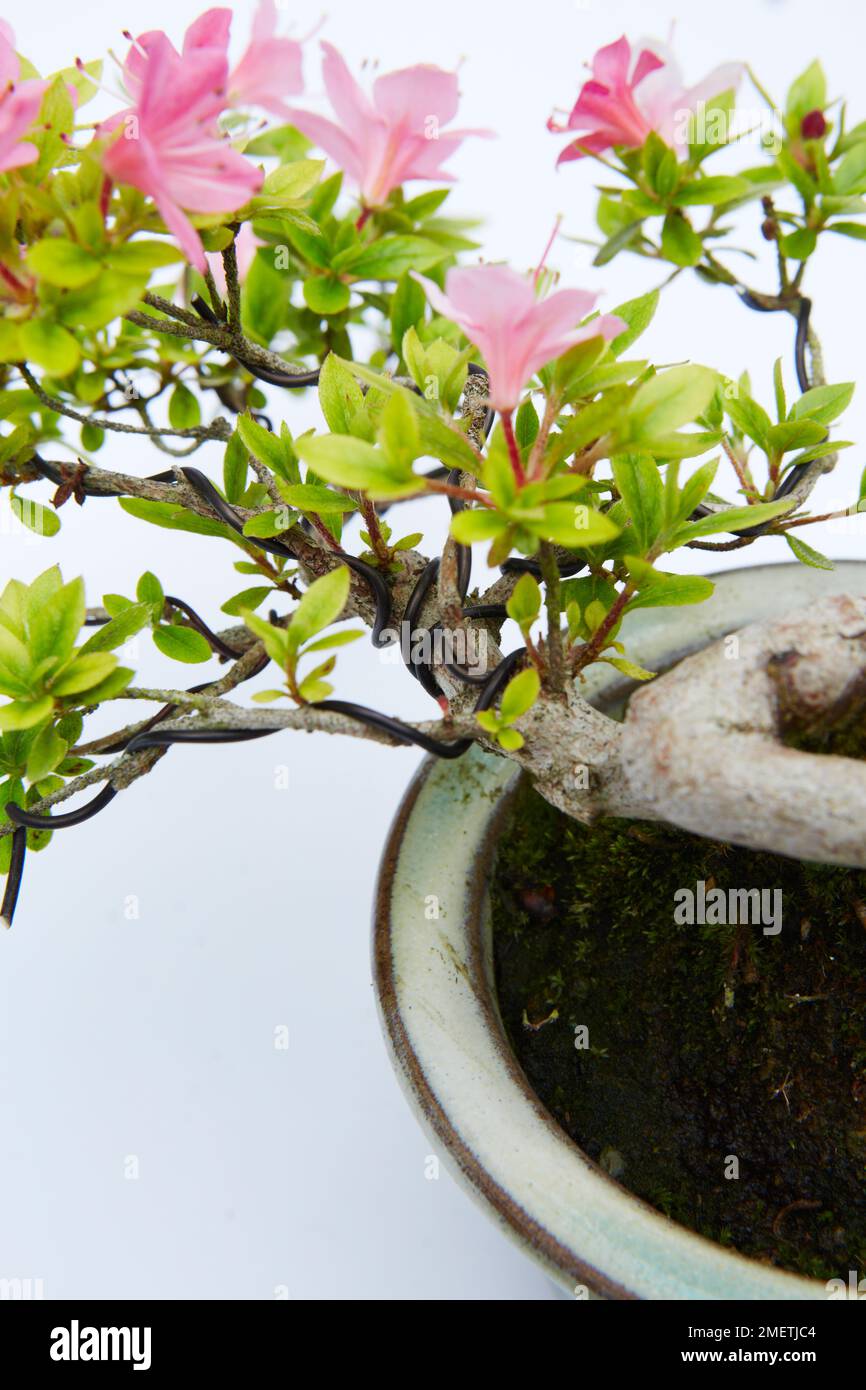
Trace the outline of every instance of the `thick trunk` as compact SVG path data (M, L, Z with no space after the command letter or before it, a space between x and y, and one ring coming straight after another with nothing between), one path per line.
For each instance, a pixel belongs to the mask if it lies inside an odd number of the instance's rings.
M866 763L842 757L813 755L783 745L785 730L834 725L866 704L866 598L837 594L778 620L754 624L689 658L633 695L623 724L617 725L573 694L566 703L544 702L521 723L528 741L519 757L548 801L584 822L605 815L664 821L708 837L807 860L866 868Z

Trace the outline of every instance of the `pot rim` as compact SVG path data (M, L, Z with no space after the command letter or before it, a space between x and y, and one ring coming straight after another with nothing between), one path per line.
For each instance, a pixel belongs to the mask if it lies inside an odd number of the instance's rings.
M381 1021L396 1072L423 1127L440 1144L463 1186L496 1216L500 1226L568 1290L582 1284L604 1299L685 1298L826 1299L825 1283L780 1270L726 1248L672 1221L623 1187L588 1158L559 1125L530 1086L508 1042L500 1018L483 939L486 875L471 872L472 865L488 865L521 770L475 747L459 763L427 758L411 780L388 834L379 871L373 919L373 970ZM450 1004L449 985L434 957L442 951L426 942L410 977L394 966L402 929L398 896L401 856L420 853L436 831L435 798L461 787L460 800L473 809L473 792L464 775L468 768L488 783L474 797L487 805L474 808L474 841L468 847L467 870L456 890L461 941L445 940L455 977L454 1018L445 1018L449 1039L465 1022L459 1010L470 1005L500 1075L483 1077L495 1089L476 1092L482 1106L493 1098L531 1125L584 1202L601 1199L643 1249L632 1272L617 1278L606 1272L590 1237L585 1255L556 1229L556 1222L526 1209L538 1204L538 1191L517 1159L511 1162L510 1182L489 1168L509 1168L509 1158L485 1163L462 1128L469 1111L463 1101L463 1122L450 1112L461 1109L453 1074L439 1068L435 1048L424 1049L415 1036L428 987L438 970L440 991L432 1008ZM780 612L797 605L796 597L780 606L766 590L770 572L788 571L792 590L807 590L804 602L820 593L842 592L854 582L866 591L866 561L837 561L834 573L805 569L798 562L731 569L714 576L718 593L704 604L703 624L681 610L640 610L631 625L633 639L640 627L648 638L637 659L655 656L660 647L676 660L735 627L724 620L739 579L747 577L740 604ZM636 685L599 673L590 692L595 703L613 705ZM673 1254L679 1268L665 1277L662 1269ZM707 628L693 643L685 635ZM711 1265L709 1283L700 1276ZM656 1271L661 1290L652 1291ZM467 1051L468 1065L477 1058Z

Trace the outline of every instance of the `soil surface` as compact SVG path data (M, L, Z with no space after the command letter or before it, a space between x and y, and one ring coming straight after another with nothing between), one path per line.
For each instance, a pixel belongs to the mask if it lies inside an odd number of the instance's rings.
M820 1280L866 1273L866 873L807 864L711 842L657 825L609 820L589 829L559 814L526 785L518 794L500 849L491 887L496 975L501 1010L510 1041L531 1085L568 1134L622 1184L677 1221L745 1254ZM743 921L744 904L725 914L741 920L687 923L679 889L692 889L699 914L698 882L703 880L708 919L722 914L709 905L713 889L765 889L768 910L781 889L782 929L775 935L770 919Z

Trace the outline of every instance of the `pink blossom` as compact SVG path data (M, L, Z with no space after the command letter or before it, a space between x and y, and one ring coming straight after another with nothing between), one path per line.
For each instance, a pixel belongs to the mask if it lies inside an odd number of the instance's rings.
M282 119L290 119L290 109L282 98L288 95L298 95L303 91L302 48L299 41L276 37L278 18L274 0L261 0L253 23L251 39L245 53L229 78L229 99L233 106L257 106Z
M34 143L20 139L32 126L38 117L43 95L48 83L34 79L19 81L20 65L15 48L14 34L6 22L0 19L0 173L31 164L38 158L38 150Z
M276 36L278 20L275 0L261 0L253 22L250 41L241 59L229 76L228 51L232 11L226 8L212 8L203 14L187 28L181 53L184 58L205 52L218 56L225 68L224 94L226 107L258 106L283 119L289 119L289 108L282 98L303 92L302 47L298 41ZM124 79L128 91L133 95L141 82L152 41L161 31L153 31L137 37L124 63Z
M562 289L541 300L536 298L531 281L506 266L482 265L468 268L452 268L447 273L445 294L430 279L413 272L435 310L460 326L468 340L481 351L489 376L489 400L495 409L508 413L518 404L522 390L540 368L581 341L600 335L609 340L624 330L625 324L614 315L605 315L580 328L575 326L593 309L597 296L584 290Z
M653 129L671 146L682 147L686 139L686 115L696 110L699 102L709 100L738 85L742 72L741 64L727 64L714 69L701 83L686 88L679 65L666 46L656 41L642 47L636 61L632 66L632 49L624 35L618 41L599 50L592 61L592 78L584 83L566 126L548 122L549 129L585 132L560 152L558 163L581 158L586 150L598 153L613 147L639 148Z
M342 57L332 45L324 43L323 79L337 122L298 108L289 113L295 125L334 159L359 188L366 207L383 205L391 191L407 180L451 181L454 177L442 167L467 136L492 134L481 130L455 129L443 131L457 113L459 97L457 74L426 64L391 72L375 79L370 99L354 79Z
M225 51L217 44L187 42L179 55L165 35L154 31L137 42L141 51L127 60L125 72L137 99L134 107L115 118L102 130L122 125L122 133L107 150L103 162L106 173L115 181L132 185L152 197L166 225L176 237L191 262L203 272L206 264L201 241L184 210L202 214L234 212L260 188L263 175L220 136L216 119L225 105L227 70ZM217 13L210 11L197 25Z
M244 223L235 240L235 251L240 282L244 280L253 262L258 248L265 244L254 233L249 223ZM206 258L218 290L222 297L226 297L227 289L224 268L221 253L207 253Z

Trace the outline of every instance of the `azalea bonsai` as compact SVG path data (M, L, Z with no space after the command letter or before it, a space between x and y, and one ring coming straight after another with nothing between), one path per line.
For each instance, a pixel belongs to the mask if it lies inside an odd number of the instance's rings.
M443 214L454 150L491 132L459 128L457 75L424 64L376 77L368 94L329 42L320 69L334 118L304 95L313 46L280 36L274 0L262 0L248 43L229 59L231 11L211 9L188 29L179 48L160 31L129 36L114 115L94 125L86 112L104 77L97 61L43 77L0 31L2 477L16 518L45 537L58 531L64 505L119 506L145 524L208 537L235 555L240 591L225 596L223 629L145 572L134 594L93 595L51 567L29 586L11 578L0 597L1 869L8 874L3 916L10 924L26 851L102 809L179 742L225 743L297 728L357 736L457 759L474 743L519 763L545 798L581 822L608 815L667 822L702 835L826 863L866 867L866 775L860 762L791 749L781 735L851 712L866 689L866 600L842 595L739 634L737 654L715 645L659 677L637 665L620 638L622 619L639 608L702 603L714 590L710 579L668 571L662 562L680 548L731 550L783 535L799 562L832 567L802 539L811 492L846 444L829 436L854 387L826 382L804 281L827 236L864 237L866 125L848 126L816 63L794 81L782 112L766 97L761 150L737 174L713 172L713 156L740 139L736 91L757 80L735 63L690 88L660 44L633 54L624 37L598 53L569 115L549 122L577 198L599 174L597 265L635 254L647 262L647 293L598 313L593 294L559 281L544 261L529 274L483 260L465 222ZM657 367L631 351L658 308L663 282L691 273L739 297L746 311L791 316L797 389L779 361L756 383L722 377L711 362ZM374 647L394 646L431 698L431 720L415 725L358 705L331 684L338 648L370 631ZM745 284L728 253L731 215L776 247L778 284ZM452 512L449 538L437 556L399 528L400 501L421 497ZM581 691L594 663L613 665L634 694L621 724L596 710ZM161 688L142 688L117 652L146 629L167 664ZM147 437L162 458L146 478L122 471L114 447L123 433ZM120 700L142 714L105 737L87 733L90 715ZM282 390L307 393L311 428L294 437L278 413ZM471 552L483 543L497 579L473 591ZM224 671L187 689L185 668L217 656ZM522 643L504 654L499 638L507 618L519 627ZM267 685L242 704L235 693L267 668Z

